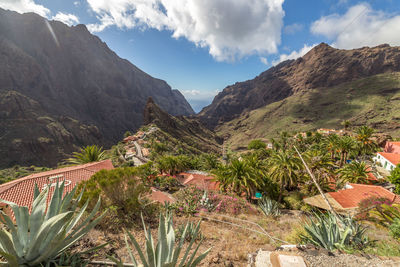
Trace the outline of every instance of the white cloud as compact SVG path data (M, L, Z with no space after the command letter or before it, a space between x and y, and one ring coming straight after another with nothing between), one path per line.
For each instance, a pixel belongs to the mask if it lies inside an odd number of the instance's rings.
M303 56L304 55L309 52L312 48L316 46L318 44L314 44L310 46L309 46L305 44L299 51L293 51L289 54L281 54L278 60L273 61L272 64L275 65L279 64L281 62L286 61L284 60L296 59Z
M344 15L334 14L322 17L311 25L311 33L322 35L333 41L332 46L339 48L343 48L347 49L356 48L364 46L375 46L383 43L387 43L391 45L400 45L400 16L394 16L391 14L380 11L373 10L370 5L366 3L362 3L349 8Z
M256 54L262 55L277 52L277 47L280 43L284 12L282 8L283 0L163 0L87 0L90 7L100 21L99 23L88 25L90 31L97 32L114 25L120 28L153 28L159 30L169 30L174 38L183 37L201 47L207 47L210 53L217 61L232 61L247 55Z
M260 57L260 60L263 64L268 65L269 63L267 58L265 57Z
M79 5L80 7L81 2L80 4L80 1L75 1L73 2L74 6L78 7Z
M59 12L54 16L51 18L54 20L61 21L69 26L80 23L78 17L72 14L68 14L60 12Z
M304 26L303 24L295 23L294 24L288 25L284 27L284 32L287 34L293 34L302 30L303 30Z
M197 90L183 90L182 93L187 96L196 96L201 94L201 92Z
M50 10L45 7L41 5L36 4L33 0L0 0L0 6L1 8L15 11L21 13L33 12L38 14L46 18L49 13L50 15Z

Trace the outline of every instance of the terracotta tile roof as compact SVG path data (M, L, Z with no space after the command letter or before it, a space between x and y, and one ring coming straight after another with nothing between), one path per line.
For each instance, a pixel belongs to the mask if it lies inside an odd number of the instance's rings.
M149 197L149 199L155 201L159 202L163 204L165 202L174 203L176 200L169 194L165 192L160 191L154 188L151 188L151 192L152 191Z
M0 199L1 199L13 202L21 206L27 206L30 210L33 199L33 192L35 184L37 184L40 190L51 183L54 188L54 184L59 178L59 182L65 180L65 186L64 193L71 191L75 185L84 180L88 180L93 174L103 169L112 169L114 168L110 160L104 160L104 161L85 164L83 165L62 168L39 173L33 174L7 183L0 185ZM50 200L50 193L49 198Z
M385 158L392 163L392 164L397 165L400 163L400 154L393 153L379 152L377 153L379 154Z
M381 197L385 197L389 199L393 202L400 203L400 198L395 194L380 186L359 184L349 184L352 188L340 190L336 192L330 192L326 194L328 194L345 209L348 208L356 208L360 201L369 197L374 196Z
M218 190L219 188L219 183L213 180L215 179L213 176L200 174L191 173L187 173L183 172L185 173L181 173L177 176L180 176L184 178L181 180L182 184L187 186L189 185L193 185L200 189L205 190Z

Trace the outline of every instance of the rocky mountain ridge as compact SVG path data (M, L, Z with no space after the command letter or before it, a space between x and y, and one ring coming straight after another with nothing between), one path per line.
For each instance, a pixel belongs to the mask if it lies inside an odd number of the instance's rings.
M58 21L49 21L33 13L21 14L0 9L0 94L5 95L10 93L10 97L2 99L2 130L6 134L0 134L0 154L2 159L0 166L8 166L12 164L38 164L50 166L61 159L77 146L95 143L106 146L112 145L119 140L125 131L138 129L142 124L142 113L148 97L153 97L154 101L170 114L177 115L190 115L195 113L179 90L174 90L164 81L152 77L126 60L119 57L103 42L96 36L92 35L83 24L70 27ZM38 123L43 116L62 124L61 118L68 118L76 123L62 139L56 138L46 130L32 131L38 127L48 128L44 122ZM39 140L53 140L55 152L41 153L42 160L38 160L36 147L41 145ZM14 145L15 140L24 140L28 144L22 149ZM16 103L22 113L8 112L8 109L13 110ZM22 129L31 129L29 137ZM24 153L18 156L11 151ZM28 117L19 117L24 112ZM18 124L23 118L24 124Z

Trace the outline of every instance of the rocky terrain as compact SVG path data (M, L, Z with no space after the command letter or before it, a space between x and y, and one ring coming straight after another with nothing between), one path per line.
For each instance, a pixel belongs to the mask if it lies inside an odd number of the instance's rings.
M21 14L0 9L0 88L1 100L0 157L0 166L4 167L14 164L30 164L53 165L78 146L95 143L108 146L119 140L125 131L138 129L142 124L142 114L147 98L151 96L157 104L169 113L175 115L190 115L194 113L191 107L179 91L173 89L164 81L151 77L126 60L120 58L103 42L97 37L89 33L84 24L70 27L58 21L49 21L33 13Z
M328 90L333 90L334 87L344 83L353 81L378 74L395 72L400 71L400 47L391 47L388 45L381 45L373 48L365 47L359 49L347 50L336 49L322 42L305 55L297 60L289 60L269 69L253 79L226 87L222 92L217 95L211 104L203 109L199 114L200 118L212 128L218 125L231 120L258 108L264 107L272 103L279 101L296 94L308 92L313 89ZM399 90L400 86L391 89L394 91Z

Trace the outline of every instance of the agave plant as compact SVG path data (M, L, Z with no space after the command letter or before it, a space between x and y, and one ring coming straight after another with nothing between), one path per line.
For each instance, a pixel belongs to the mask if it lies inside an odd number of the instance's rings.
M63 197L64 183L57 183L48 206L47 202L50 186L40 192L36 184L34 191L34 200L32 206L32 210L30 214L28 207L18 206L17 204L3 200L0 201L10 206L14 214L16 222L16 227L10 217L1 210L2 222L8 227L0 230L0 255L7 261L10 266L32 266L47 265L58 258L68 249L92 229L103 217L104 213L92 221L100 207L100 198L91 213L84 220L82 217L86 210L88 202L77 212L77 205L82 196L83 190L76 200L73 199L77 187Z
M189 255L194 243L200 228L200 221L197 225L194 231L194 238L190 242L184 253L183 257L179 259L186 237L188 228L187 224L178 244L176 244L175 235L173 224L172 216L165 216L161 214L159 219L158 238L156 246L154 245L153 238L151 234L150 228L147 228L143 220L146 242L146 253L143 252L135 238L128 232L126 232L125 239L126 244L129 254L134 266L155 267L172 267L179 266L192 267L196 266L206 257L210 250L209 249L197 257L196 255L201 243L200 241L190 256ZM142 265L139 265L133 254L129 241L133 244L139 255ZM110 257L114 262L118 263L118 266L123 266L122 262Z
M186 241L189 242L193 240L201 240L203 239L203 235L199 229L197 232L196 226L197 226L196 224L192 222L188 222L186 225L182 225L179 227L178 228L176 232L176 235L178 238L183 236L184 231L186 230Z
M281 213L279 207L279 203L275 201L270 199L267 197L263 197L263 198L259 200L259 206L263 213L267 216L279 216Z
M365 236L366 228L361 225L348 216L336 216L330 212L326 214L315 214L315 220L311 220L303 227L308 235L302 235L300 236L303 241L329 250L337 249L356 248L362 248L369 244L368 238Z

